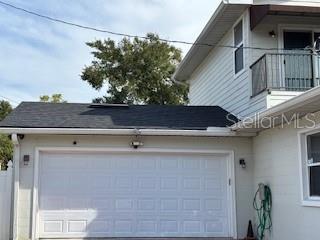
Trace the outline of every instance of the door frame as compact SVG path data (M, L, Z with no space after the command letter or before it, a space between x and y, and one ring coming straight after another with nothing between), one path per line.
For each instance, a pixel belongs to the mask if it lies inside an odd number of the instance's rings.
M314 25L296 24L279 24L278 27L278 45L280 49L283 49L284 47L284 31L288 30L289 31L303 31L307 32L308 31L312 32L313 35L315 31L316 32L320 32L320 26L318 25Z
M320 34L320 27L319 25L315 25L295 24L279 24L278 27L278 46L279 50L278 51L279 53L283 53L284 45L284 32L287 31L295 31L300 32L298 31L308 32L308 31L312 33L312 40L314 43L314 34L315 32L319 32ZM315 75L315 60L313 57L313 70L312 74ZM283 69L283 72L281 73L283 77L283 81L285 81L284 76L285 76L284 69L279 66L279 69ZM317 83L313 82L314 85ZM281 63L279 60L279 64L281 64ZM281 83L284 84L285 84L285 82Z
M228 228L229 235L235 239L237 239L237 226L236 203L235 174L234 150L206 150L184 149L177 149L155 148L141 148L137 149L127 148L113 148L75 147L36 147L35 151L33 185L32 192L33 197L32 204L32 215L31 232L32 240L36 240L39 239L39 190L38 192L39 184L39 167L40 153L42 152L59 153L63 152L74 153L109 153L149 153L168 154L173 153L194 154L225 155L227 162L227 178L229 185L227 189L228 217Z

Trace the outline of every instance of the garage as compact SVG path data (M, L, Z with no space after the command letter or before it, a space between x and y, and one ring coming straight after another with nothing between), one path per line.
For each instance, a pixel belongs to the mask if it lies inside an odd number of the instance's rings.
M217 106L134 105L116 104L44 103L25 102L19 105L8 118L0 123L0 131L6 131L14 140L14 173L12 227L13 239L88 239L120 237L126 238L143 237L230 237L235 239L245 237L248 220L252 219L251 202L252 179L251 174L251 140L248 136L231 131L229 127L238 119L225 110ZM246 169L236 164L241 159L245 159L249 167Z
M228 182L231 175L231 159L229 154L225 152L194 152L190 151L168 152L162 151L131 151L127 152L115 151L39 151L38 162L38 206L36 231L39 238L71 238L94 237L226 237L232 236L232 192Z

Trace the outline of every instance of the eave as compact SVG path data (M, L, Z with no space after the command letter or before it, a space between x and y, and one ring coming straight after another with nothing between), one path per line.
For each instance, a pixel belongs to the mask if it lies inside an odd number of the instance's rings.
M267 15L274 15L293 16L307 16L311 17L320 16L320 7L305 6L283 5L252 5L250 8L250 27L252 31Z
M300 119L310 113L320 112L320 86L314 88L299 95L291 99L250 117L248 117L230 127L231 129L239 133L257 133L264 130L282 125L288 123L285 121L291 119L296 120ZM270 119L272 119L272 125L269 127Z
M223 0L204 28L196 40L194 45L190 49L178 67L176 71L173 76L175 80L184 81L188 79L195 70L202 62L207 56L214 47L216 45L220 42L223 37L232 27L236 21L243 13L252 3L252 0L235 0L231 1ZM211 46L203 45L200 44L208 44Z

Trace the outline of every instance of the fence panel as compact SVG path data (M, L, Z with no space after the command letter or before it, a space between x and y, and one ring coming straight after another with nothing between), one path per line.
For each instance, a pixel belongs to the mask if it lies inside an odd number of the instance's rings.
M0 171L0 240L6 240L10 238L10 232L11 214L12 192L12 164L11 160L8 164L8 167L6 171Z

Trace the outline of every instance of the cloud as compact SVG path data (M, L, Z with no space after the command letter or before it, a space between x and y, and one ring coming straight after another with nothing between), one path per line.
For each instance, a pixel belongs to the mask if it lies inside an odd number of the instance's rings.
M38 100L39 96L45 94L62 93L68 102L91 102L92 98L103 95L106 89L99 91L94 90L79 78L83 67L91 62L90 48L86 46L85 42L108 37L117 40L121 38L65 25L59 23L55 23L20 12L0 5L0 94L16 101ZM12 4L58 18L94 27L132 34L144 35L148 32L155 32L164 38L194 41L212 14L220 0L174 0L67 0L49 0L45 1L39 0L28 1L20 0L13 0ZM185 54L190 46L177 44Z

